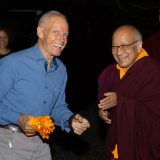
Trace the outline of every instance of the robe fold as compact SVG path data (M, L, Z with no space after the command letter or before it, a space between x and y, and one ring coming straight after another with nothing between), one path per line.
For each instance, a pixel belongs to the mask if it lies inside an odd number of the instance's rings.
M160 67L158 63L154 60L149 57L143 57L143 58L135 62L129 69L120 81L119 75L119 71L116 67L116 64L112 64L102 71L98 79L99 87L99 100L103 98L105 92L117 92L117 106L109 110L112 122L108 129L106 140L106 160L110 160L112 156L111 152L114 148L116 143L118 146L118 150L119 160L155 160L160 158Z

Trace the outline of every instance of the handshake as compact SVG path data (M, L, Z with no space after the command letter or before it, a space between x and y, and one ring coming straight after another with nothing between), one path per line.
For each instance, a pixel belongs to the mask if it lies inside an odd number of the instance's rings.
M73 132L76 134L81 135L85 130L86 132L86 129L90 127L90 124L87 119L86 119L80 115L79 114L75 114L77 115L74 115L71 121L71 127L73 128Z

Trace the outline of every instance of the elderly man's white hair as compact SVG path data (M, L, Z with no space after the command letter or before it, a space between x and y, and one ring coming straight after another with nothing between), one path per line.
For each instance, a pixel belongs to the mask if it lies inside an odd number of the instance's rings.
M38 26L42 26L47 23L47 22L50 18L54 16L58 16L62 17L67 20L66 16L60 12L58 11L52 10L50 11L49 11L43 14L40 18L38 22Z

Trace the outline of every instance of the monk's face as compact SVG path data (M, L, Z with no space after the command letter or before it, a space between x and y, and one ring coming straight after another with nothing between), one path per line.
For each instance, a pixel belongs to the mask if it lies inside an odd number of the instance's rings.
M136 39L132 31L128 30L123 28L117 31L113 34L112 41L112 53L115 60L119 65L121 67L126 71L133 65L137 58L139 53L138 48L138 44L140 40Z
M53 16L46 22L44 23L47 23L37 28L37 31L39 39L39 44L40 48L46 59L50 59L54 57L55 56L59 56L66 45L67 44L68 32L69 29L67 21L63 17L59 16Z

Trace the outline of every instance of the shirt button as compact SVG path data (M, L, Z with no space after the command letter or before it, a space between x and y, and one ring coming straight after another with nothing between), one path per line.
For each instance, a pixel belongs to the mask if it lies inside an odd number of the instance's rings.
M46 102L47 101L43 101L44 105Z
M46 85L46 90L48 88Z

